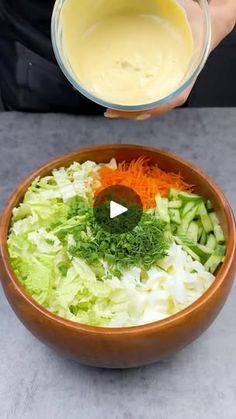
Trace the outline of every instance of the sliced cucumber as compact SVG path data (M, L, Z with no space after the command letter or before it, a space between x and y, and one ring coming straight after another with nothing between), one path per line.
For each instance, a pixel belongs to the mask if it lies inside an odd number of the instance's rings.
M215 212L211 212L210 214L209 212L209 216L212 222L213 226L221 224L220 223L218 217Z
M204 229L206 233L209 233L213 231L213 224L209 216L206 208L203 202L198 206L198 213L200 216L202 223Z
M207 210L210 211L213 209L213 206L211 201L209 200L207 200L206 205Z
M198 225L198 241L200 241L201 236L203 232L203 227L201 221L202 220L197 220L199 221L196 221Z
M168 210L168 198L162 197L158 194L155 199L156 199L156 205L157 203L156 211L156 215L160 217L163 221L169 224L170 222L170 218Z
M181 245L184 250L195 260L199 261L204 264L206 269L213 273L217 268L224 258L226 248L224 234L217 216L213 209L212 204L210 200L206 200L199 195L185 192L180 192L172 188L169 192L169 198L164 198L159 195L156 196L156 202L157 206L155 210L156 215L158 216L169 225L169 234L171 234L177 244Z
M168 207L171 209L178 209L182 207L182 201L180 200L172 200L174 201L169 201Z
M179 192L178 190L174 188L170 188L169 193L169 200L173 200L178 199Z
M209 272L214 273L220 264L221 263L223 262L226 251L226 246L224 245L218 245L214 251L214 252L209 258L206 262L204 266L205 266L206 270L211 271Z
M204 265L205 269L213 274L221 263L222 261L222 257L217 255L214 252L209 258Z
M216 249L215 249L214 253L218 256L224 257L226 252L226 246L224 245L217 245Z
M212 254L212 250L203 245L199 244L191 244L193 245L189 245L190 249L199 256L202 262L206 262L206 261L211 255Z
M189 255L195 260L201 262L201 259L195 252L194 253L192 249L187 246L183 244L182 247L186 252Z
M200 243L201 245L205 245L207 240L207 235L203 227L202 233L200 239Z
M209 234L207 238L206 246L213 251L216 248L217 242L216 238L214 234Z
M194 221L192 221L189 226L189 227L187 231L187 236L195 243L197 243L198 239L198 229L199 231L198 223Z
M196 202L190 201L191 202L187 202L184 206L182 211L182 215L183 217L191 210L196 206Z
M193 193L183 192L179 192L178 197L186 201L200 201L198 200L202 201L202 197L198 195Z
M169 213L171 221L176 224L180 225L181 223L180 211L177 209L169 209Z
M199 256L188 246L178 237L175 236L174 238L177 244L181 245L181 246L186 252L188 254L195 260L199 261L200 262L201 260Z
M216 239L218 243L223 244L225 241L225 239L223 231L220 225L215 225L214 228L214 232Z
M197 208L199 208L195 205L183 218L181 224L178 229L177 233L181 236L182 235L186 235L189 225L194 218L196 214Z

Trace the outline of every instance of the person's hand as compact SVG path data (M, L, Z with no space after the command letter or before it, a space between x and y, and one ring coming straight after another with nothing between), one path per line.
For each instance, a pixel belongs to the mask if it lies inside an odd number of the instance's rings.
M218 44L232 31L236 23L236 0L211 0L209 2L212 24L212 37L211 48L210 52L215 49ZM132 119L143 120L147 119L152 116L158 116L173 109L182 105L186 102L194 84L194 83L190 86L178 96L168 103L167 103L162 106L141 113L139 112L125 112L114 110L109 109L105 112L105 116L109 118L125 118Z

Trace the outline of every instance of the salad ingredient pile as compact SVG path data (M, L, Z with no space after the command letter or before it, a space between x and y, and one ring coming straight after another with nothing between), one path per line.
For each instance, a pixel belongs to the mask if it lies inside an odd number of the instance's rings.
M66 223L61 225L56 229L55 233L62 241L66 234L70 234L73 238L74 245L69 248L69 252L74 256L83 258L91 267L100 265L102 270L101 261L108 262L111 272L114 268L116 276L120 277L123 270L138 266L143 269L150 269L160 259L166 255L170 242L166 233L166 227L164 222L148 213L144 213L140 222L132 231L120 234L112 234L103 229L94 218L92 210L88 206L80 220L78 225L68 229ZM78 220L77 216L74 217Z
M8 245L12 266L21 283L37 302L52 312L66 319L96 326L113 327L134 326L163 319L185 308L203 294L214 280L214 273L224 258L226 248L224 236L220 223L210 201L193 193L193 187L185 182L180 175L164 172L144 158L129 162L118 164L113 160L105 165L88 161L82 164L76 163L67 168L55 169L51 175L36 179L28 189L22 203L14 209L8 241ZM93 211L93 204L96 196L108 183L129 185L138 191L144 204L144 211L140 222L132 231L113 235L103 229L96 221Z
M162 170L156 165L150 165L148 159L144 157L141 157L129 163L125 162L119 163L115 171L112 167L104 166L99 169L99 174L101 185L96 191L96 195L102 190L113 185L123 185L131 188L140 196L143 205L146 209L154 207L156 204L155 199L157 194L168 196L170 188L175 188L179 191L191 191L192 187L185 182L180 174L172 173L168 173Z

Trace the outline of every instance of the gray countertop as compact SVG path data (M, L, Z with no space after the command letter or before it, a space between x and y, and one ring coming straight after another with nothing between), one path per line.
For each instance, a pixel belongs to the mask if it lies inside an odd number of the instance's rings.
M129 370L102 370L86 367L60 357L51 350L39 342L25 329L12 312L0 287L0 418L19 419L69 418L76 419L214 419L220 414L228 419L235 419L236 403L236 291L235 286L224 308L212 326L194 343L172 358L152 366ZM235 180L236 152L236 109L212 110L186 110L175 111L158 119L141 122L104 120L104 118L92 118L58 115L33 115L10 113L0 113L0 211L6 198L20 180L36 167L57 155L88 145L103 143L133 143L153 145L177 153L199 165L212 176L223 189L229 199L235 212L236 209L236 184Z

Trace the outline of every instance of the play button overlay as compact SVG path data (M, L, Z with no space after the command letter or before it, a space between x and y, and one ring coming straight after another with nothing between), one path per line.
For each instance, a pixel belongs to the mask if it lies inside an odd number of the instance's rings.
M102 190L97 196L94 203L94 216L97 223L105 230L112 234L119 234L128 232L133 230L135 226L137 226L142 216L143 211L142 204L140 197L133 189L120 185L115 185Z
M128 211L128 208L125 207L113 201L111 201L110 204L110 218L113 219L122 214L123 214Z

